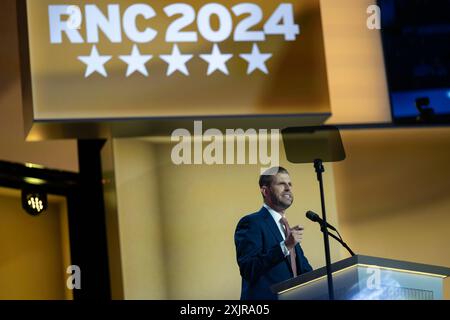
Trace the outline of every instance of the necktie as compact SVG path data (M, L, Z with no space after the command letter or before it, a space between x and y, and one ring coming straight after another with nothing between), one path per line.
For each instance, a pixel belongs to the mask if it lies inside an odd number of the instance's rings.
M290 250L289 249L290 255L290 260L293 273L294 277L298 276L297 275L296 256L295 247ZM280 221L284 226L284 231L286 239L287 239L290 233L291 233L289 225L287 219L283 216L280 220Z

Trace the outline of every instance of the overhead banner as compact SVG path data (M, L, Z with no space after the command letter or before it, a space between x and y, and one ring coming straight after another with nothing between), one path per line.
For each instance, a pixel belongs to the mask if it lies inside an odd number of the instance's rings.
M95 122L152 119L177 119L195 117L256 117L321 115L330 114L329 101L319 0L263 1L148 1L103 0L97 1L27 0L18 8L25 17L27 29L21 33L23 64L29 83L24 86L25 102L29 103L27 114L31 114L30 128L34 123Z

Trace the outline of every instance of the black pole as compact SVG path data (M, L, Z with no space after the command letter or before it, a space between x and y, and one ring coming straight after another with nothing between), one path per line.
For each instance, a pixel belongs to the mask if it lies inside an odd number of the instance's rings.
M76 191L68 195L68 206L69 228L72 264L79 266L81 270L81 290L74 290L74 300L110 300L111 296L106 226L106 221L103 194L101 159L100 153L104 142L103 140L78 140L78 146L80 186Z
M326 264L327 276L328 286L329 300L334 300L334 291L332 275L331 268L331 263L329 243L329 235L327 227L323 228L322 229L324 237L324 241ZM317 178L319 182L321 202L322 214L323 225L325 226L327 225L325 205L322 174L324 171L322 160L316 159L314 162L314 166L317 174Z

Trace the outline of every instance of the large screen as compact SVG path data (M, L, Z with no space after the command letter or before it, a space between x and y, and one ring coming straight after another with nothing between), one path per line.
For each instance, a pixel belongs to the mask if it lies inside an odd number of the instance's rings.
M382 25L382 34L388 82L389 86L393 121L399 123L450 123L450 0L379 0L378 3L381 9Z
M319 0L269 1L265 0L245 1L213 1L199 0L175 1L149 1L107 0L93 1L29 0L27 4L28 35L34 120L53 121L72 119L90 120L197 116L290 115L309 113L326 113L330 112Z

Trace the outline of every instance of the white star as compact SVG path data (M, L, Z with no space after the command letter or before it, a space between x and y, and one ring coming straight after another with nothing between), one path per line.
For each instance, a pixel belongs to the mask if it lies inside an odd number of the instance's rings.
M104 64L111 59L112 56L100 56L95 45L92 48L90 56L79 56L78 59L87 65L85 76L86 78L92 74L92 73L97 72L104 76L104 77L108 77L106 71L104 67Z
M217 44L214 44L213 49L211 54L202 54L199 56L209 64L207 74L208 76L217 70L221 70L224 74L229 75L228 68L227 70L226 62L233 57L233 54L222 54Z
M255 44L253 44L252 53L250 54L240 54L240 57L249 62L247 73L248 74L252 73L254 70L258 69L267 74L269 73L265 64L266 60L267 60L272 57L272 54L264 54L260 53L258 46Z
M153 55L141 55L138 48L136 44L133 47L131 55L126 56L124 55L119 56L119 58L123 61L128 64L127 72L126 75L127 77L136 71L138 71L142 74L146 76L148 76L148 72L145 66L145 65L148 61L152 59Z
M177 70L186 75L189 75L189 72L186 66L186 63L194 56L188 54L182 55L179 50L178 46L175 44L173 48L172 53L169 55L160 55L160 58L169 64L167 72L167 76L171 75L173 73Z

